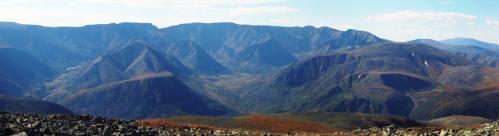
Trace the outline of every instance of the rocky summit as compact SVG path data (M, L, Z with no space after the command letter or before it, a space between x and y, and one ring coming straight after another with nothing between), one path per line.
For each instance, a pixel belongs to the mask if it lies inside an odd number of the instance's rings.
M0 135L30 136L33 135L109 135L117 136L132 135L158 135L162 136L175 135L195 135L210 136L221 135L225 136L230 135L316 135L372 135L395 136L400 135L423 136L462 136L460 135L473 136L477 135L484 136L495 136L499 135L499 121L497 121L476 126L461 128L420 127L412 128L399 128L393 125L382 127L377 127L349 130L340 130L333 132L322 133L306 132L273 133L257 130L231 129L218 128L192 124L188 125L160 125L152 123L145 123L140 121L112 119L83 115L49 115L45 116L34 114L14 113L0 112Z
M3 136L13 135L20 136L45 135L112 135L116 136L131 135L161 135L165 136L172 135L229 135L235 132L224 131L204 130L197 128L182 127L170 128L155 128L136 125L135 121L112 119L89 116L80 116L52 115L44 116L33 114L10 113L2 112L0 115L0 135Z

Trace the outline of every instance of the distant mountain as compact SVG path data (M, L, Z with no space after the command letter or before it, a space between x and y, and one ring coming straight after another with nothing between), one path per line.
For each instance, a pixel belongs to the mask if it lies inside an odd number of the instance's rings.
M473 55L479 55L493 57L499 57L499 54L493 50L494 48L487 47L482 45L483 44L461 44L463 45L450 43L436 41L431 39L415 39L417 40L408 41L408 43L414 43L425 44L433 46L441 49L447 51L454 53L468 54ZM454 40L443 40L449 42Z
M90 114L100 116L123 118L133 119L140 118L158 117L180 115L207 115L211 116L220 115L226 115L231 113L231 111L217 103L193 91L179 80L170 74L163 73L159 74L148 75L131 79L105 84L95 87L81 90L66 97L60 101L61 104L81 114Z
M417 43L430 45L438 48L455 54L456 55L472 61L479 64L486 66L488 66L498 68L499 66L499 52L495 52L489 48L484 48L483 46L477 45L455 45L447 44L430 39L416 39L418 40L414 40L407 42L410 43Z
M13 48L5 47L0 47L0 95L20 96L24 95L29 92L30 89L37 87L44 86L44 82L48 82L52 78L55 76L56 72L41 62L36 58L22 51Z
M440 41L441 42L446 44L455 45L461 45L476 46L496 51L496 52L499 51L499 46L498 44L490 43L485 42L474 39L468 38L454 38L452 39L448 39Z
M71 111L57 104L43 101L39 100L34 100L30 99L22 98L7 96L0 95L0 111L3 112L8 112L25 113L29 113L46 114L44 115L51 114L73 114Z
M290 111L297 112L319 111L350 112L381 113L395 114L412 117L418 119L428 119L455 114L465 114L493 118L498 118L490 114L495 112L489 112L499 108L492 99L496 99L498 92L492 88L491 92L483 93L475 92L473 87L486 82L491 77L494 81L496 71L474 65L470 62L445 51L422 44L388 43L345 51L340 51L330 55L314 57L294 64L279 73L266 84L247 91L248 95L241 97L246 100L243 103L249 106L248 111L273 112L286 112ZM451 91L456 95L464 98L454 105L440 105L453 100L445 98L441 100L433 96L427 96L415 97L429 93L437 93L441 90L448 90L447 86L461 91ZM481 111L472 106L465 104L472 101L487 107L488 111ZM420 106L430 103L434 106L443 106L438 108L428 109ZM475 95L485 95L482 97L466 96L472 92L478 93ZM484 97L491 97L486 100L477 100ZM430 100L438 100L438 104ZM495 83L490 83L495 87Z
M222 74L227 73L230 71L215 60L199 46L199 45L192 41L179 41L181 42L176 42L169 46L166 50L167 54L171 55L177 58L184 64L188 66L194 70L205 74Z
M414 40L409 41L406 43L419 44L425 44L433 46L439 48L448 48L453 46L451 45L449 45L432 39L416 39Z

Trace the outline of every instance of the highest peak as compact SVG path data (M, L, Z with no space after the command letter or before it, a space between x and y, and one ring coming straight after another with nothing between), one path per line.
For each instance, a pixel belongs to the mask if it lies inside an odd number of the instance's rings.
M85 27L117 27L128 27L133 28L150 29L159 29L156 26L151 23L145 23L129 22L120 22L122 23L117 23L101 24L95 24L82 26Z

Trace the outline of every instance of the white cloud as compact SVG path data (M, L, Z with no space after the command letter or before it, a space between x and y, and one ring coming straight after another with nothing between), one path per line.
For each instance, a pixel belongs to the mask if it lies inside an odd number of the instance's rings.
M499 28L499 20L490 18L489 18L487 19L486 20L486 24L494 28Z
M34 3L41 2L41 0L3 0L0 4L0 6L13 5L26 4L30 4Z
M191 7L195 8L204 7L215 7L231 5L255 5L262 4L283 3L288 0L77 0L72 3L78 4L82 4L105 5L115 5L131 7L140 8L161 8L182 7ZM179 8L183 10L188 10L183 8Z
M228 10L228 14L233 16L237 16L254 15L269 14L273 14L290 13L297 12L298 10L293 8L287 7L240 7L236 8L233 8Z
M451 12L431 12L409 11L399 11L401 12L388 13L384 14L370 15L365 19L370 22L374 22L411 28L429 28L446 27L450 27L467 25L471 25L475 23L476 17L474 16L461 13Z
M122 22L130 21L131 22L150 22L162 27L181 23L200 22L224 22L228 21L252 24L256 22L265 22L269 24L269 18L261 18L261 16L252 16L250 17L242 15L259 15L272 16L276 14L295 12L295 8L280 6L286 4L288 0L73 0L69 1L65 0L5 0L0 3L0 13L13 13L11 14L0 14L0 21L10 21L29 24L36 24L50 26L79 26L87 24ZM276 23L285 24L285 22L275 20L270 23Z
M360 29L368 31L384 38L396 41L407 41L419 38L446 39L456 37L483 37L484 33L490 31L484 27L485 23L479 23L477 16L463 13L453 12L423 11L405 10L407 11L402 11L370 15L366 16L363 22L357 23Z
M243 5L252 4L260 4L279 3L283 3L288 1L286 0L180 0L182 1L176 0L162 0L166 2L166 3L173 4L197 4L216 5L238 5L245 4Z

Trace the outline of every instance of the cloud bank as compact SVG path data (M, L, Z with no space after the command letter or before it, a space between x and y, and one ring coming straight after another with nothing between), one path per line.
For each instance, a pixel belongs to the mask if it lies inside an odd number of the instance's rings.
M476 18L475 16L465 14L461 13L451 12L429 12L413 11L407 10L409 11L403 11L391 13L379 14L367 16L366 19L367 21L383 23L405 27L416 28L429 28L448 27L468 25L472 25L475 24Z

